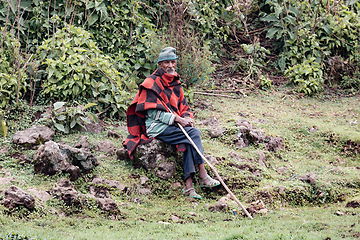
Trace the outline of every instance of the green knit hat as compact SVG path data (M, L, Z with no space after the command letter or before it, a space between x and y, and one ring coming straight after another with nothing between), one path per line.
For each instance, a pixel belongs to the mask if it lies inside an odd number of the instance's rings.
M159 55L158 62L158 63L166 60L173 60L178 59L178 56L176 54L176 49L172 47L167 47L163 49Z

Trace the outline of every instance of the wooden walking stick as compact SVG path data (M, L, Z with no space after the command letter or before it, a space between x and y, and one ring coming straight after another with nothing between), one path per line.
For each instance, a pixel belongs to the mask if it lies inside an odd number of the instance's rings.
M179 124L177 124L180 128L184 134L188 139L197 152L202 158L210 167L223 186L227 191L236 203L240 206L247 216L251 219L253 219L253 218L246 209L240 202L227 186L224 182L220 176L217 172L215 168L204 156L200 151L191 138L183 127Z

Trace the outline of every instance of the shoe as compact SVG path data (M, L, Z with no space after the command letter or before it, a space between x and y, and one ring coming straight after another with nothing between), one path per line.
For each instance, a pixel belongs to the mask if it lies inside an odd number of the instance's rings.
M220 182L214 179L213 179L208 175L206 178L202 179L199 180L200 184L200 187L203 187L212 188L217 186L220 185ZM208 178L209 180L205 185L205 182Z
M195 192L194 188L190 188L186 190L185 191L185 186L182 190L182 194L186 197L190 198L199 199L201 200L201 196ZM190 192L189 195L186 195L187 192ZM191 191L192 190L194 191Z

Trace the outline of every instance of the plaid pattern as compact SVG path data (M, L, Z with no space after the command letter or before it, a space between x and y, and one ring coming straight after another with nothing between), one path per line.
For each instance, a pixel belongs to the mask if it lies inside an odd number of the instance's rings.
M127 125L129 133L130 133L124 143L124 147L128 150L131 160L137 145L146 143L154 139L147 137L146 133L145 118L146 111L149 109L157 109L168 112L170 108L174 114L183 117L189 117L193 118L193 114L190 110L190 108L186 100L177 74L173 75L166 74L164 70L159 67L154 73L145 79L143 83L139 86L139 90L127 111Z

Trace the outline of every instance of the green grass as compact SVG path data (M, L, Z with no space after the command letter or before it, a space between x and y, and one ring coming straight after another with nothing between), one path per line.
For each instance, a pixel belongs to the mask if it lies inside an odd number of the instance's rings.
M111 156L100 152L94 152L99 159L100 164L93 172L74 182L74 186L81 194L89 193L89 180L94 176L109 179L119 180L129 188L128 194L112 190L112 199L119 205L120 213L105 213L98 209L93 199L88 199L79 207L66 207L57 199L45 203L38 201L35 210L31 212L21 208L10 212L0 205L0 239L17 239L9 237L11 233L18 234L18 240L25 236L35 239L327 239L352 239L360 237L360 208L345 208L347 201L360 198L359 166L360 156L344 150L349 143L360 144L360 96L330 98L326 95L310 98L301 98L295 95L289 95L282 91L269 91L251 95L238 100L211 97L197 96L196 99L211 104L213 109L200 110L196 105L192 105L197 121L215 116L226 129L225 135L215 139L210 138L207 126L197 125L201 132L205 151L218 158L220 162L215 167L228 185L245 206L254 201L261 199L270 211L265 215L255 215L253 220L232 214L231 208L241 209L234 203L229 203L229 209L223 212L209 212L209 207L214 205L227 192L222 188L211 191L200 190L196 185L196 190L203 196L203 200L196 202L186 201L180 193L180 189L172 189L171 184L178 181L182 183L182 171L180 162L175 178L165 181L158 178L152 173L140 168L134 168L131 163L117 160L115 155ZM0 185L0 190L5 190L12 184L24 189L36 188L40 190L50 190L65 175L45 176L34 173L31 161L36 150L25 150L11 143L11 139L16 130L22 130L30 125L32 111L38 111L39 107L33 110L26 110L27 117L17 122L14 115L11 119L8 138L0 142L0 148L9 147L9 153L0 153L0 177L13 176L13 182L6 185ZM274 153L266 151L263 144L253 145L243 149L236 149L233 141L238 131L235 123L244 116L255 127L269 136L281 136L285 141L285 148ZM54 141L61 141L72 146L77 143L82 135L86 135L93 150L97 142L107 139L107 130L114 130L126 137L125 122L106 120L108 124L102 134L78 133L67 135L56 134ZM147 176L150 180L147 187L152 191L153 195L145 196L137 194L141 176ZM297 177L311 172L316 175L316 184L312 185L297 180ZM234 167L228 164L246 165L261 172L257 177L250 171ZM29 162L18 164L14 154L26 154ZM264 151L266 158L266 167L261 166L258 161L260 151ZM110 139L117 148L121 147L123 139ZM17 108L15 116L20 116L25 107ZM180 218L179 223L171 220L172 214ZM256 119L264 119L266 123L258 123ZM336 211L342 211L345 215L337 215ZM317 131L310 132L311 127L316 127ZM242 159L232 157L234 153ZM358 120L358 124L349 124ZM280 167L284 168L282 172L278 171ZM141 198L141 203L134 201ZM0 200L5 196L0 194Z

